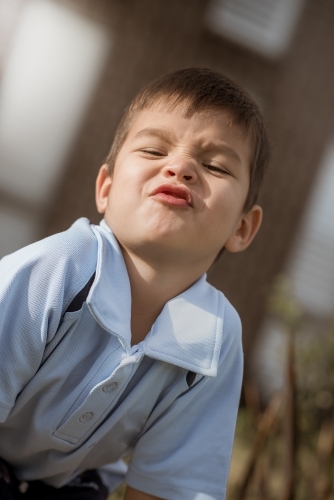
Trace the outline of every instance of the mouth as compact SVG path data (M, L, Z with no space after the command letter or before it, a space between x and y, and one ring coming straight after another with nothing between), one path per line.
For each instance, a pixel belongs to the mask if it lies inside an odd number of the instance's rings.
M149 195L169 205L184 207L193 207L193 199L190 191L188 188L181 186L177 186L169 184L159 186Z

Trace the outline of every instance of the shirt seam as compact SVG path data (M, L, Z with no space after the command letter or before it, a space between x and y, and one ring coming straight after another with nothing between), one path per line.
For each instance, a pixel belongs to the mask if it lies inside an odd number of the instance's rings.
M148 480L149 483L153 483L159 485L159 484L168 485L166 486L171 485L170 481L166 480L166 481L162 480L156 481L156 479L153 480L151 475L148 475L144 474L135 467L130 464L129 469L127 474L131 475L132 470L136 475L137 475L144 479ZM198 488L190 488L183 486L185 485L174 481L172 485L180 488L180 490L189 491L193 491L198 493ZM215 495L221 493L221 489L209 492L209 494ZM207 487L209 483L204 483L205 487ZM223 486L224 489L226 489L226 486Z

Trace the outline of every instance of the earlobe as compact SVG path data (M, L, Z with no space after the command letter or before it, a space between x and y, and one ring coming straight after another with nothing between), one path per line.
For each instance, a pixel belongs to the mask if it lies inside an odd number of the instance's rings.
M261 207L255 204L247 213L243 214L239 222L234 231L227 241L225 247L228 251L233 252L239 252L245 250L250 244L253 240L257 233L261 225L263 212Z
M96 204L98 212L102 214L105 213L107 207L108 201L109 192L111 187L112 181L111 177L109 173L108 167L105 163L100 169L96 181L96 187L95 192Z

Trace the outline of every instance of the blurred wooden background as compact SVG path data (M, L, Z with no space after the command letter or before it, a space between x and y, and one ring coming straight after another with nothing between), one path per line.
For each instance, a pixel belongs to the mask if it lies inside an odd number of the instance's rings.
M240 82L257 100L265 115L272 143L272 156L270 169L265 179L260 200L265 212L264 224L254 244L245 253L238 255L225 254L209 273L209 280L225 293L240 313L244 328L244 345L247 362L264 313L267 294L273 278L282 268L292 248L297 229L325 149L334 134L334 68L333 59L334 37L334 5L332 0L306 0L287 54L276 60L267 59L210 32L205 22L208 5L207 0L170 0L166 2L153 0L56 0L60 3L100 23L112 33L113 47L76 141L73 145L52 203L46 208L39 237L66 229L78 217L85 216L95 223L100 220L94 206L94 183L97 171L108 152L118 120L129 101L144 84L158 76L182 67L207 66L220 70ZM13 29L6 29L0 41L2 48L10 43L16 20L20 17L21 8L31 0L16 0L11 3ZM10 205L11 197L0 189L0 196Z

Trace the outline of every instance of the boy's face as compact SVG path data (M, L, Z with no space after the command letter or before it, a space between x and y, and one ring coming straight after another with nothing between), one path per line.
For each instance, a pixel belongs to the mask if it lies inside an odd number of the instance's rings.
M250 175L249 167L251 150L250 141L228 112L209 110L194 114L191 118L184 118L184 108L180 105L170 112L164 111L162 106L144 110L135 117L124 143L116 159L113 174L109 177L106 165L102 166L97 181L97 205L100 213L105 213L106 221L123 247L129 251L148 253L152 258L173 259L178 258L191 265L197 261L202 261L207 269L223 246L232 251L240 251L247 247L256 233L261 223L261 209L255 205L246 215L243 210L249 187Z

